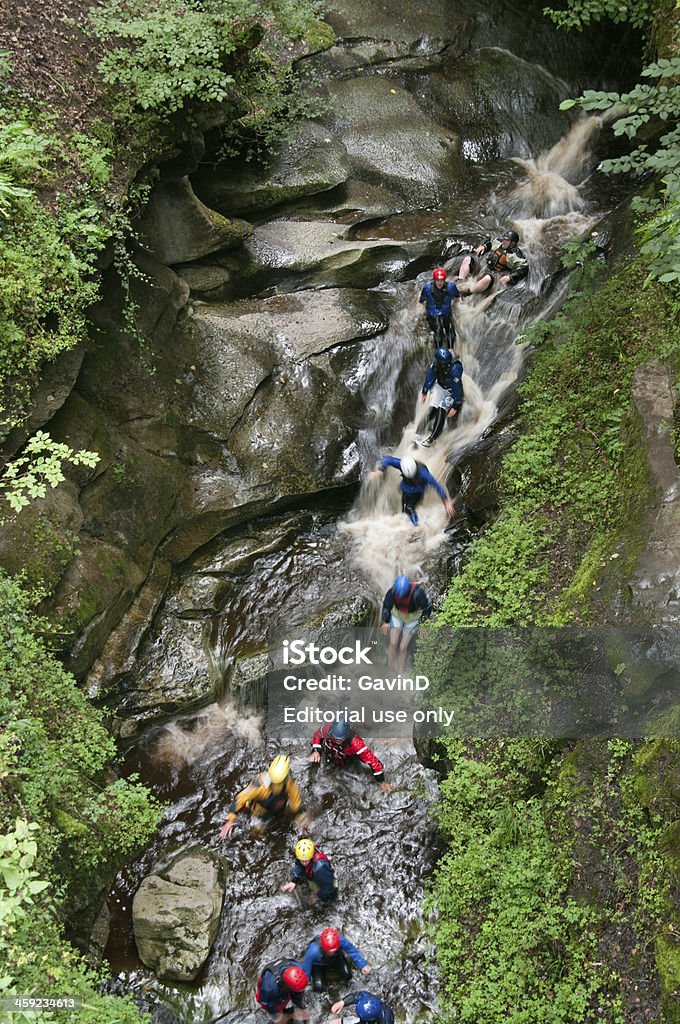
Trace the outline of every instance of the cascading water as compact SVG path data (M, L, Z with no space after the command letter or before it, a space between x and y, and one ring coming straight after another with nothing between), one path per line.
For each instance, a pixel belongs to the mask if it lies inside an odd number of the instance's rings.
M254 1024L265 1019L253 1006L254 985L263 963L282 955L300 957L310 939L328 925L336 926L360 947L375 968L366 985L386 998L403 1024L431 1021L437 993L422 908L424 884L439 851L430 809L436 797L435 776L418 763L411 745L402 741L375 744L395 791L384 795L366 772L309 766L305 744L292 751L292 769L309 803L314 841L331 856L339 875L341 898L331 912L307 907L278 889L289 875L292 832L280 828L261 838L249 838L246 821L238 821L236 838L223 844L217 838L230 800L280 749L264 735L260 718L235 712L230 705L206 708L198 715L149 731L128 757L128 769L138 771L170 805L152 848L118 880L113 894L114 924L108 954L123 989L134 991L142 1003L171 1007L179 1021L203 1022L217 1018L229 1024ZM214 561L201 571L221 576L223 588L215 611L211 642L221 664L233 656L240 630L247 631L247 646L328 606L334 596L349 588L370 595L376 606L399 571L426 581L445 550L447 519L437 496L426 496L417 531L399 511L398 474L390 470L383 484L367 479L345 521L333 531L327 512L287 521L289 544ZM502 401L517 380L526 351L516 340L527 323L549 314L562 297L560 287L543 289L563 243L587 231L591 222L578 193L579 167L589 167L589 145L597 125L577 124L568 139L534 161L522 161L527 178L508 196L490 195L487 234L511 219L520 233L531 271L525 286L466 299L457 310L457 350L465 366L465 404L458 425L446 431L430 450L417 449L417 455L443 483L463 456L495 422ZM137 961L131 936L129 902L142 877L177 852L197 843L220 852L229 867L220 933L199 981L192 985L161 984ZM419 282L386 286L392 306L391 326L383 338L367 343L351 386L362 394L373 416L356 441L364 469L369 471L407 417L394 453L412 453L417 423L423 411L418 392L433 349L420 320ZM311 996L312 1021L326 1019L332 999ZM162 633L153 657L163 658Z
M567 243L585 232L592 221L584 211L585 203L573 181L582 183L592 159L590 146L601 124L597 118L588 118L576 123L566 137L534 160L517 160L528 176L506 197L494 196L493 209L501 225L511 219L521 235L523 250L529 255L530 273L522 304L513 302L513 289L465 297L456 309L457 338L455 348L464 366L465 403L454 428L448 427L428 451L418 446L416 432L425 407L417 399L413 418L405 427L394 452L398 458L411 453L443 484L464 455L496 420L501 399L516 380L523 361L525 347L517 343L518 333L537 317L526 300L539 292L555 253ZM377 597L387 589L397 574L402 573L427 581L426 565L446 539L446 516L438 497L431 489L426 493L417 530L400 512L399 473L388 469L385 483L366 478L356 505L341 528L350 539L352 560L373 584ZM396 374L392 366L386 381L369 382L368 397L380 407L388 402L384 389L392 384ZM397 324L416 324L419 315L415 298L397 320ZM422 352L421 369L423 376L433 349ZM390 339L388 351L398 351L397 342ZM447 265L450 270L461 262L453 258Z

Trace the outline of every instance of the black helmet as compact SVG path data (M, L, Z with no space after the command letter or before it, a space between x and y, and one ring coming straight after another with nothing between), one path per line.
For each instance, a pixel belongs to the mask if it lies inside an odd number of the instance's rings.
M452 354L450 350L445 348L437 348L435 352L435 359L438 363L442 363L446 365L451 365L453 358Z
M518 244L520 240L519 234L512 229L507 229L504 233L501 240L509 240L514 244Z

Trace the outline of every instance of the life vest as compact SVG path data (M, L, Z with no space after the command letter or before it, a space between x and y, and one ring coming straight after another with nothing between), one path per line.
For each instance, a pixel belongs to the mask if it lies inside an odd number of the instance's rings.
M283 973L291 963L289 959L281 958L266 965L263 969L257 983L256 996L256 1000L261 1003L260 994L262 978L268 970L274 976L281 999L280 1004L277 1004L279 1011L289 1002L289 991L282 977Z
M323 852L317 849L314 854L312 859L309 861L301 863L307 877L311 879L313 876L314 866L320 861L328 861L329 859Z
M489 253L486 258L487 263L490 269L498 271L501 271L507 268L508 256L508 252L500 248Z
M448 288L446 284L443 288L439 288L433 283L430 288L430 292L434 305L441 311L449 297Z
M256 803L267 813L276 813L283 810L287 806L288 800L287 786L285 781L282 785L281 791L276 793L270 790L267 796L259 798ZM262 778L265 785L274 786L266 772L262 774Z
M396 597L393 592L393 604L401 614L406 615L411 611L410 605L412 596L418 584L415 582L411 582L410 588L407 594L402 597Z
M353 753L350 745L354 734L350 734L342 744L339 744L328 735L322 737L322 742L325 756L327 761L331 760L342 765Z
M450 366L436 361L435 367L436 379L438 384L442 387L447 387L450 370Z

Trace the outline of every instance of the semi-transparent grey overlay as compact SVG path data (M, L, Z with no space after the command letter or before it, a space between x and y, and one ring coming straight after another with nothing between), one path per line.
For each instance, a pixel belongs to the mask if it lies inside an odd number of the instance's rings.
M452 738L509 737L577 738L582 737L680 737L680 630L669 628L458 629L425 627L420 630L415 652L404 667L388 665L386 636L376 629L329 626L317 631L296 631L277 640L270 649L267 682L267 732L282 739L310 738L317 729L340 718L347 718L357 734L367 737L403 738L447 736Z

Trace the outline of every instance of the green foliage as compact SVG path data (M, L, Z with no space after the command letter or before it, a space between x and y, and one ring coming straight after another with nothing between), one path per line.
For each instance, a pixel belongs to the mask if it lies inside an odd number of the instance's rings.
M437 911L433 927L439 965L444 975L444 1020L493 1024L502 1019L510 1024L555 1024L587 1019L595 1004L601 1006L603 1021L621 1020L617 996L609 990L608 979L589 969L595 948L596 911L569 895L569 849L555 847L544 819L540 793L550 773L545 747L533 741L510 740L491 745L448 743L449 774L442 784L439 821L449 847L437 868L432 886L430 910Z
M632 523L646 496L644 457L630 402L632 375L637 366L649 358L666 358L680 367L680 331L677 300L669 290L658 284L639 290L646 268L639 263L625 266L592 298L589 292L574 297L551 322L530 329L523 339L538 343L528 380L520 387L524 431L503 461L498 485L503 513L469 549L469 559L446 597L439 622L457 626L481 624L499 626L526 623L555 626L588 615L589 603L600 584L605 567L612 582L629 568L635 553ZM575 273L589 277L591 272L571 250L567 257Z
M28 113L18 114L0 104L0 150L0 212L5 215L0 221L0 388L7 396L3 415L7 426L21 421L31 380L42 364L75 345L85 337L85 311L97 298L97 286L93 276L97 256L108 235L110 214L106 211L107 149L98 146L96 139L87 139L75 132L71 139L58 132L50 118L42 117L39 127L30 127ZM38 194L53 187L58 167L61 177L78 172L82 181L67 195L56 194L51 210L45 207Z
M566 8L560 9L549 7L545 8L543 13L550 18L561 28L581 30L593 22L598 22L606 18L615 23L628 23L637 28L642 28L650 22L654 13L654 4L648 0L564 0Z
M587 111L612 112L614 135L634 139L640 136L644 138L631 152L619 157L603 161L598 168L604 173L634 173L641 176L652 173L659 181L658 195L638 196L633 201L633 207L643 219L639 229L642 253L649 259L649 276L667 284L680 282L680 57L659 59L642 70L642 77L652 81L638 84L629 93L599 92L588 90L577 100L564 100L559 109L568 109L577 104ZM650 147L650 135L654 142Z
M140 1016L132 1003L98 993L99 977L84 968L78 956L62 938L63 923L73 905L82 907L94 898L124 861L138 852L155 831L162 809L135 777L124 779L112 777L116 746L104 727L102 715L91 706L77 684L47 650L40 636L41 624L31 616L27 599L16 583L0 574L0 831L7 833L0 837L0 957L7 966L0 980L1 995L57 992L82 998L83 1006L72 1015L65 1011L41 1013L41 1021L79 1020L79 1024L133 1024ZM11 1022L33 1018L18 1013L2 1018Z
M303 107L309 115L313 101L303 99L297 76L293 75L285 41L301 42L307 32L314 38L319 36L317 16L321 5L315 0L157 0L152 5L141 0L107 0L105 6L90 15L92 29L108 48L99 68L107 85L124 87L117 94L118 117L125 122L139 122L139 111L152 113L164 123L177 112L190 119L205 105L225 104L232 110L232 124L225 127L233 148L239 140L257 138L260 143L271 146L288 122L299 116Z
M37 852L37 843L31 834L39 829L35 823L30 823L21 818L16 818L14 831L0 836L0 948L19 920L26 917L30 907L34 905L34 896L48 888L49 883L37 878L32 868Z
M65 462L94 468L99 460L98 454L87 450L75 451L65 444L53 441L45 431L38 431L26 444L20 457L15 459L6 466L0 480L0 499L6 501L14 512L18 512L33 500L45 497L47 485L53 488L65 479L62 466ZM3 518L0 513L0 523Z

